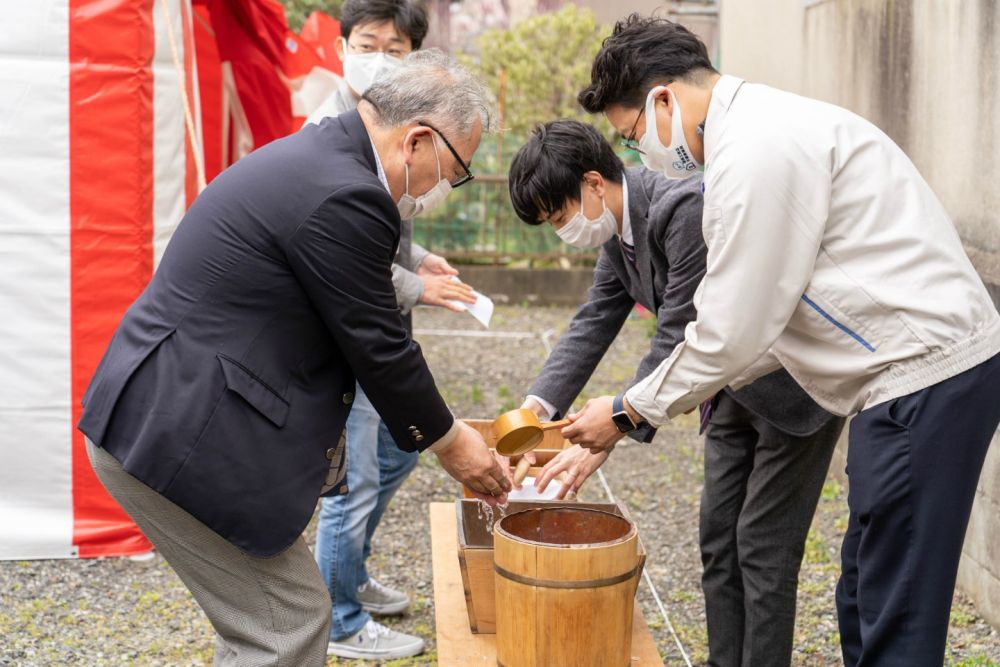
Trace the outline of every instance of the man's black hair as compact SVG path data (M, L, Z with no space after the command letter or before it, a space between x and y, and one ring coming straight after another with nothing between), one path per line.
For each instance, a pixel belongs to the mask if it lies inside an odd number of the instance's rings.
M340 17L341 34L347 40L355 27L366 24L392 21L397 32L402 36L409 37L413 50L419 49L428 31L428 17L423 4L411 0L346 0L342 7Z
M563 208L567 201L580 199L584 172L595 171L608 181L621 184L623 164L604 137L592 126L573 120L557 120L537 126L525 145L520 148L512 161L509 173L509 188L512 205L519 218L529 224L536 225L542 222L541 217L550 215Z
M634 13L617 22L611 35L605 39L592 67L591 83L577 95L580 105L590 113L602 113L611 105L621 105L628 108L642 108L650 88L677 80L699 77L708 72L715 72L704 44L696 35L683 26L665 19Z

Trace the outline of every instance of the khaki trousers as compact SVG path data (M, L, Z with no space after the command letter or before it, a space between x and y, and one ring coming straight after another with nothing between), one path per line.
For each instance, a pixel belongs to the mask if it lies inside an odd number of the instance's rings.
M133 519L182 580L209 619L217 634L214 664L218 667L299 667L322 666L325 661L331 621L331 600L311 553L302 537L285 551L271 558L256 558L246 554L166 498L127 473L115 458L87 440L87 452L96 474L108 491Z

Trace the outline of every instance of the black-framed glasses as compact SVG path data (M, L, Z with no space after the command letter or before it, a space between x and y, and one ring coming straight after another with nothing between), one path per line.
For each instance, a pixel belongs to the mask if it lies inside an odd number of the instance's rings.
M638 124L644 113L645 109L643 107L638 115L628 135L620 141L621 145L640 154L645 154L639 147L638 140L635 139L635 134Z
M418 121L418 125L429 128L439 136L458 163L463 169L465 173L455 180L450 182L451 188L456 188L469 182L475 178L469 167L440 130L429 123ZM366 94L362 94L362 99L366 101L374 107L378 111L378 107Z
M452 188L457 188L465 184L474 179L474 176L468 166L444 135L434 126L426 122L418 121L418 125L431 129L439 136L458 163L463 169L465 173L454 181L450 182Z
M370 44L364 43L359 44L351 42L345 39L344 42L350 49L360 54L381 53L400 60L404 59L413 50L406 50L399 48L393 47L383 50Z

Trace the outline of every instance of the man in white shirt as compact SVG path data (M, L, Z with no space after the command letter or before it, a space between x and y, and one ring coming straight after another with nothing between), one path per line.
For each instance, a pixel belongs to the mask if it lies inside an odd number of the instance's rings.
M591 84L578 97L588 112L603 112L627 140L636 142L646 166L678 178L705 166L703 231L708 249L707 272L694 300L699 314L669 358L622 396L623 411L634 421L659 425L700 404L728 384L737 386L782 365L820 405L837 414L853 415L848 456L850 522L844 540L837 603L843 653L846 665L938 665L942 664L951 602L963 538L985 454L1000 419L1000 314L965 254L947 213L906 155L877 127L844 109L717 73L697 56L705 47L686 29L669 21L632 15L618 24L594 61ZM623 437L614 425L611 396L591 400L562 434L598 453Z

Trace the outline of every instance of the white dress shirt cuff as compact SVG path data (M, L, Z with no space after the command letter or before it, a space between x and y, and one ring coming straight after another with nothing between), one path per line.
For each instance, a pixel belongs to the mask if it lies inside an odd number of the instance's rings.
M430 446L422 451L432 453L438 453L452 444L459 434L459 423L456 419L449 430L440 438Z
M527 395L525 399L533 399L539 403L539 405L547 412L541 416L546 421L551 421L556 413L557 412L557 408L551 404L551 403L537 395Z

